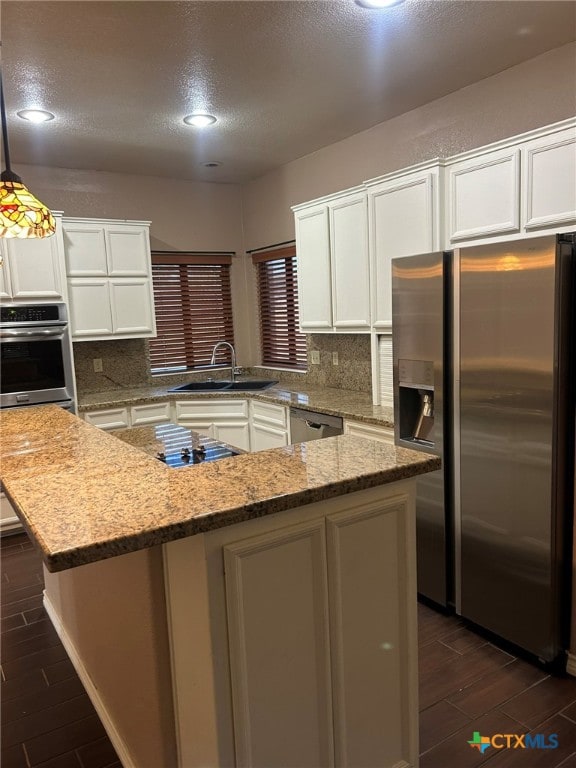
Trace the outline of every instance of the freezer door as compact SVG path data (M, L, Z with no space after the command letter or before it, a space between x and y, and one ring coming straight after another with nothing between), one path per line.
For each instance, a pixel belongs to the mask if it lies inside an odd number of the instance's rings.
M444 407L445 397L443 356L444 352L445 255L441 252L392 259L394 392L395 424L395 441L398 445L437 454L445 460L444 438L446 427ZM417 478L416 516L418 593L443 606L448 605L447 562L448 549L446 524L447 508L445 472L444 468ZM422 431L422 417L429 418L426 414L431 395L433 395L433 427ZM417 440L425 430L427 440Z
M558 483L562 483L553 460L557 435L554 420L557 393L555 348L562 309L556 302L558 284L556 238L552 236L460 250L460 510L461 546L459 612L467 618L549 662L558 654L556 565L560 555L555 544L557 514L555 498Z

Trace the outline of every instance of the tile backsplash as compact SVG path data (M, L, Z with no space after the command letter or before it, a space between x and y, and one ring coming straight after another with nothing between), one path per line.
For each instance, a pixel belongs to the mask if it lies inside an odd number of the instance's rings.
M77 386L79 394L98 392L116 388L172 384L204 377L205 373L152 377L149 372L148 343L143 339L73 343ZM371 393L370 335L361 334L314 334L308 336L308 373L281 371L259 367L244 369L254 375L280 379L310 386L325 386ZM311 365L310 361L312 351L320 352L320 364ZM94 359L102 359L102 372L94 372ZM333 365L333 352L338 352L338 365Z

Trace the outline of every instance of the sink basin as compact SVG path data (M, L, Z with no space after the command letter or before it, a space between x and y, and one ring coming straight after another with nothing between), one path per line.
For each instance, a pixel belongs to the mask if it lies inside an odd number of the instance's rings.
M277 380L252 380L250 381L238 381L234 382L226 381L202 381L192 382L169 389L170 392L186 392L233 391L256 391L266 389L277 383Z
M175 387L169 390L170 392L179 391L219 391L227 388L232 382L220 381L204 381L206 382L197 381Z
M226 388L227 390L246 391L261 390L266 389L278 383L278 380L254 380L250 381L238 382L230 383Z

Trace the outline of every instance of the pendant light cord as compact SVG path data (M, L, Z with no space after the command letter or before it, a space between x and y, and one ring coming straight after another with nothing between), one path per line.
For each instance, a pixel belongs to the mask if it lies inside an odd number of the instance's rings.
M0 106L2 129L3 146L6 171L11 172L10 158L7 128L7 122L5 106L2 76L1 69L0 71Z

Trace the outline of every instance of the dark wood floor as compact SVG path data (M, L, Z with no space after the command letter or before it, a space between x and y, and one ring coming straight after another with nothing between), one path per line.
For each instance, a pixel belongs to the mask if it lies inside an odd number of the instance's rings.
M457 617L447 617L419 604L421 768L468 768L488 763L488 768L576 768L576 679L549 677L545 672L498 649L470 630ZM2 681L0 685L2 732L0 765L4 768L121 768L119 760L42 606L42 572L40 560L25 534L0 540L2 603ZM483 756L468 744L476 730L480 735L537 733L558 735L557 749L487 749Z

